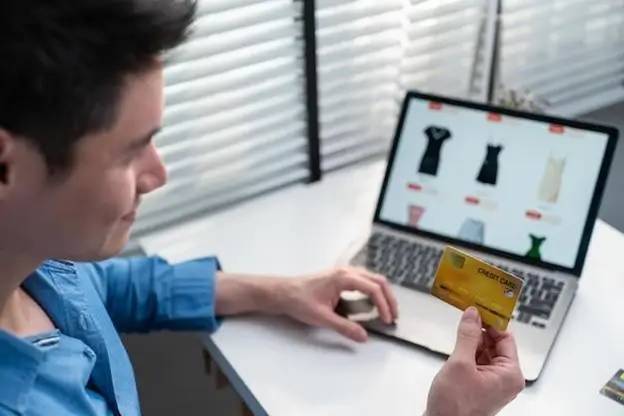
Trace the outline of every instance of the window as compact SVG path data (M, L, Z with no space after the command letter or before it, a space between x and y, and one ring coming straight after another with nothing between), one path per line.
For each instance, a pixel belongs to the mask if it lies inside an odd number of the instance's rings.
M506 88L529 89L547 104L549 112L570 116L574 116L624 99L622 84L624 80L624 0L502 0L502 26L500 60L500 81Z
M307 178L308 173L306 105L304 97L301 4L290 0L201 0L192 38L173 53L165 70L165 89L166 105L163 131L154 140L168 169L169 180L166 186L145 197L134 232L136 236L167 224L195 214L224 206Z
M480 52L488 35L487 18L488 2L484 0L357 0L353 1L331 0L318 0L317 5L317 42L319 105L322 167L325 172L387 152L392 137L405 90L413 89L466 98L484 99L488 67Z
M318 125L321 172L326 172L387 153L405 91L413 89L485 102L494 80L506 88L531 90L556 113L574 115L624 98L624 0L199 0L199 11L192 38L172 54L166 68L164 129L155 140L169 170L169 184L145 198L135 231L135 237L179 220L306 180L310 174L309 140ZM306 57L306 46L305 19L315 19L316 67ZM317 91L317 106L308 107L310 85ZM317 85L307 83L306 68L316 70ZM495 80L491 72L493 62L498 69ZM315 16L305 12L315 7Z
M414 89L448 96L484 100L489 68L484 55L487 55L487 42L493 33L488 24L488 0L410 0L405 15L406 24L404 52L401 65L402 85L404 90Z
M387 150L398 111L399 77L401 53L403 2L399 0L361 0L357 1L321 0L317 2L317 63L319 114L319 132L321 143L322 170L329 171L369 157L379 155Z

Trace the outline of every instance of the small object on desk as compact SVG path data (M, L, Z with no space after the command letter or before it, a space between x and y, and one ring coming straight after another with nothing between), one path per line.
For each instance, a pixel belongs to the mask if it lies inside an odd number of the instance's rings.
M430 293L445 302L462 310L472 306L478 309L484 324L488 325L499 331L505 331L511 318L524 283L522 279L452 247L446 246L439 264L434 282Z
M342 295L335 312L351 321L359 323L368 329L391 328L396 325L394 323L388 324L383 322L375 305L370 298L365 295L358 292L349 292Z
M620 369L615 374L605 385L600 391L600 393L609 398L621 404L624 404L624 370Z

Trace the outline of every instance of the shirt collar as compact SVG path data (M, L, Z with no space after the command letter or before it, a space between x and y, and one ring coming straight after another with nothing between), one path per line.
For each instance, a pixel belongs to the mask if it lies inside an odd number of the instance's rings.
M3 387L0 391L2 398L2 403L17 412L21 414L21 408L26 404L25 396L31 389L38 374L40 366L44 358L44 353L29 342L19 338L5 331L0 330L0 379ZM25 289L29 290L28 286L43 280L39 268L29 276L24 283Z

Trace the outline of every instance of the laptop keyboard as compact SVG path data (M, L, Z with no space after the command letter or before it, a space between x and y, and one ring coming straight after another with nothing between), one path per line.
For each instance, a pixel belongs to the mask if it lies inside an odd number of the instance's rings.
M433 282L439 261L443 251L435 247L418 244L386 234L374 233L368 243L366 257L366 267L378 273L385 275L391 282L423 292L429 292Z
M563 280L554 279L550 277L533 273L526 272L523 270L498 264L496 266L523 279L524 279L524 286L512 318L524 323L527 323L540 328L544 328L549 320L559 298L563 290L565 284Z
M429 293L431 289L439 261L442 255L442 249L435 247L417 243L381 233L373 233L367 244L360 253L367 268L377 273L383 274L393 283L422 292ZM512 318L518 321L540 328L545 328L564 287L564 281L500 264L491 264L524 279L525 284Z

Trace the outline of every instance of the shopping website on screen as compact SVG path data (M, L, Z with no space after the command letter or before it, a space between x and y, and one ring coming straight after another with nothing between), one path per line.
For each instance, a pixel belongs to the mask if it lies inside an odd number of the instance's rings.
M438 103L412 98L407 111L380 215L383 220L482 245L507 252L568 267L574 266L591 202L608 141L608 135Z

